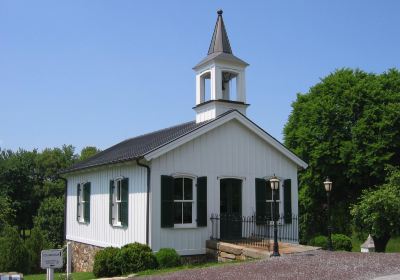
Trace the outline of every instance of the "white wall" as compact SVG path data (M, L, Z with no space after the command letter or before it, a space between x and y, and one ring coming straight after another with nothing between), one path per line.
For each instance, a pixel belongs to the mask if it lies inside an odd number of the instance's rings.
M298 214L298 207L297 166L287 158L236 120L232 120L185 144L153 160L151 165L152 169L151 183L152 187L151 206L151 248L156 251L163 247L173 247L180 253L185 255L205 253L205 241L211 236L211 224L208 220L208 228L177 229L160 227L161 221L160 176L176 173L187 173L199 176L208 176L208 217L213 213L219 213L220 194L219 193L219 177L242 177L242 215L249 216L255 212L255 178L258 178L275 174L280 177L292 180L292 214Z
M67 202L67 239L103 247L110 246L122 246L125 244L137 241L142 243L146 243L146 192L147 188L146 177L146 169L137 166L133 163L111 167L110 166L82 172L67 176L68 181ZM121 176L129 178L129 208L128 227L124 228L112 227L109 223L109 186L111 180ZM77 205L77 184L81 182L91 182L90 223L88 224L78 223L76 217Z

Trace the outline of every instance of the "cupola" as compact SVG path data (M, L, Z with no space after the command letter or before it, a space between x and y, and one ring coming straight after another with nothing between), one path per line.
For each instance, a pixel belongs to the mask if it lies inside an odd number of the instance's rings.
M196 105L194 109L196 113L196 122L203 122L215 118L219 115L233 109L237 110L246 116L246 109L250 105L246 103L245 69L249 64L233 55L222 15L222 10L219 10L217 20L207 56L196 65L193 69L196 73Z

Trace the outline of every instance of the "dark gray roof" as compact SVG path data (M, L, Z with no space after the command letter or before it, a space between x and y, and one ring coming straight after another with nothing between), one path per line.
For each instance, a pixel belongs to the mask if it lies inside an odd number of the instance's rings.
M153 132L129 139L119 143L85 160L79 162L67 169L62 170L59 174L63 174L87 168L133 160L143 157L144 155L173 141L203 126L232 112L232 110L220 115L215 119L199 123L193 121L174 126Z
M214 31L210 45L208 52L208 56L209 55L216 52L222 52L230 54L232 54L232 50L230 45L229 40L223 20L222 15L222 10L217 11L218 15L218 16Z
M209 48L207 57L200 61L197 65L192 68L198 67L207 62L215 59L219 59L224 60L230 62L235 62L246 66L249 64L244 61L234 56L232 51L227 33L222 16L222 10L219 10L217 20Z

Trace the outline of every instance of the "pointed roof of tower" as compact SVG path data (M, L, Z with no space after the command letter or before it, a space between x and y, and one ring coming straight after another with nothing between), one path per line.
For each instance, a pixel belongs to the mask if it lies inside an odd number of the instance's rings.
M222 16L223 11L218 9L217 13L218 15L211 42L209 48L207 57L202 60L195 66L192 68L194 69L214 59L218 59L223 60L229 62L233 62L244 65L244 66L248 66L248 63L238 58L232 54L232 51L227 33Z
M227 33L222 16L223 11L222 10L218 10L217 12L218 16L214 31L210 45L208 52L208 56L209 55L216 52L222 52L230 54L232 54L232 50L230 45L229 40Z

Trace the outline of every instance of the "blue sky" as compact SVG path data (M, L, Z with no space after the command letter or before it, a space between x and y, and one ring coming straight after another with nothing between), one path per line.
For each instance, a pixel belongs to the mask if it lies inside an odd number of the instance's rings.
M0 148L23 149L53 147L71 143L78 151L89 144L104 149L124 139L194 119L195 79L192 67L206 55L219 8L224 9L224 19L234 54L248 62L247 75L248 116L279 140L283 139L282 130L291 111L291 104L299 92L305 92L321 78L340 67L360 68L366 71L380 73L394 67L400 68L400 1L320 1L172 1L49 1L0 0Z

